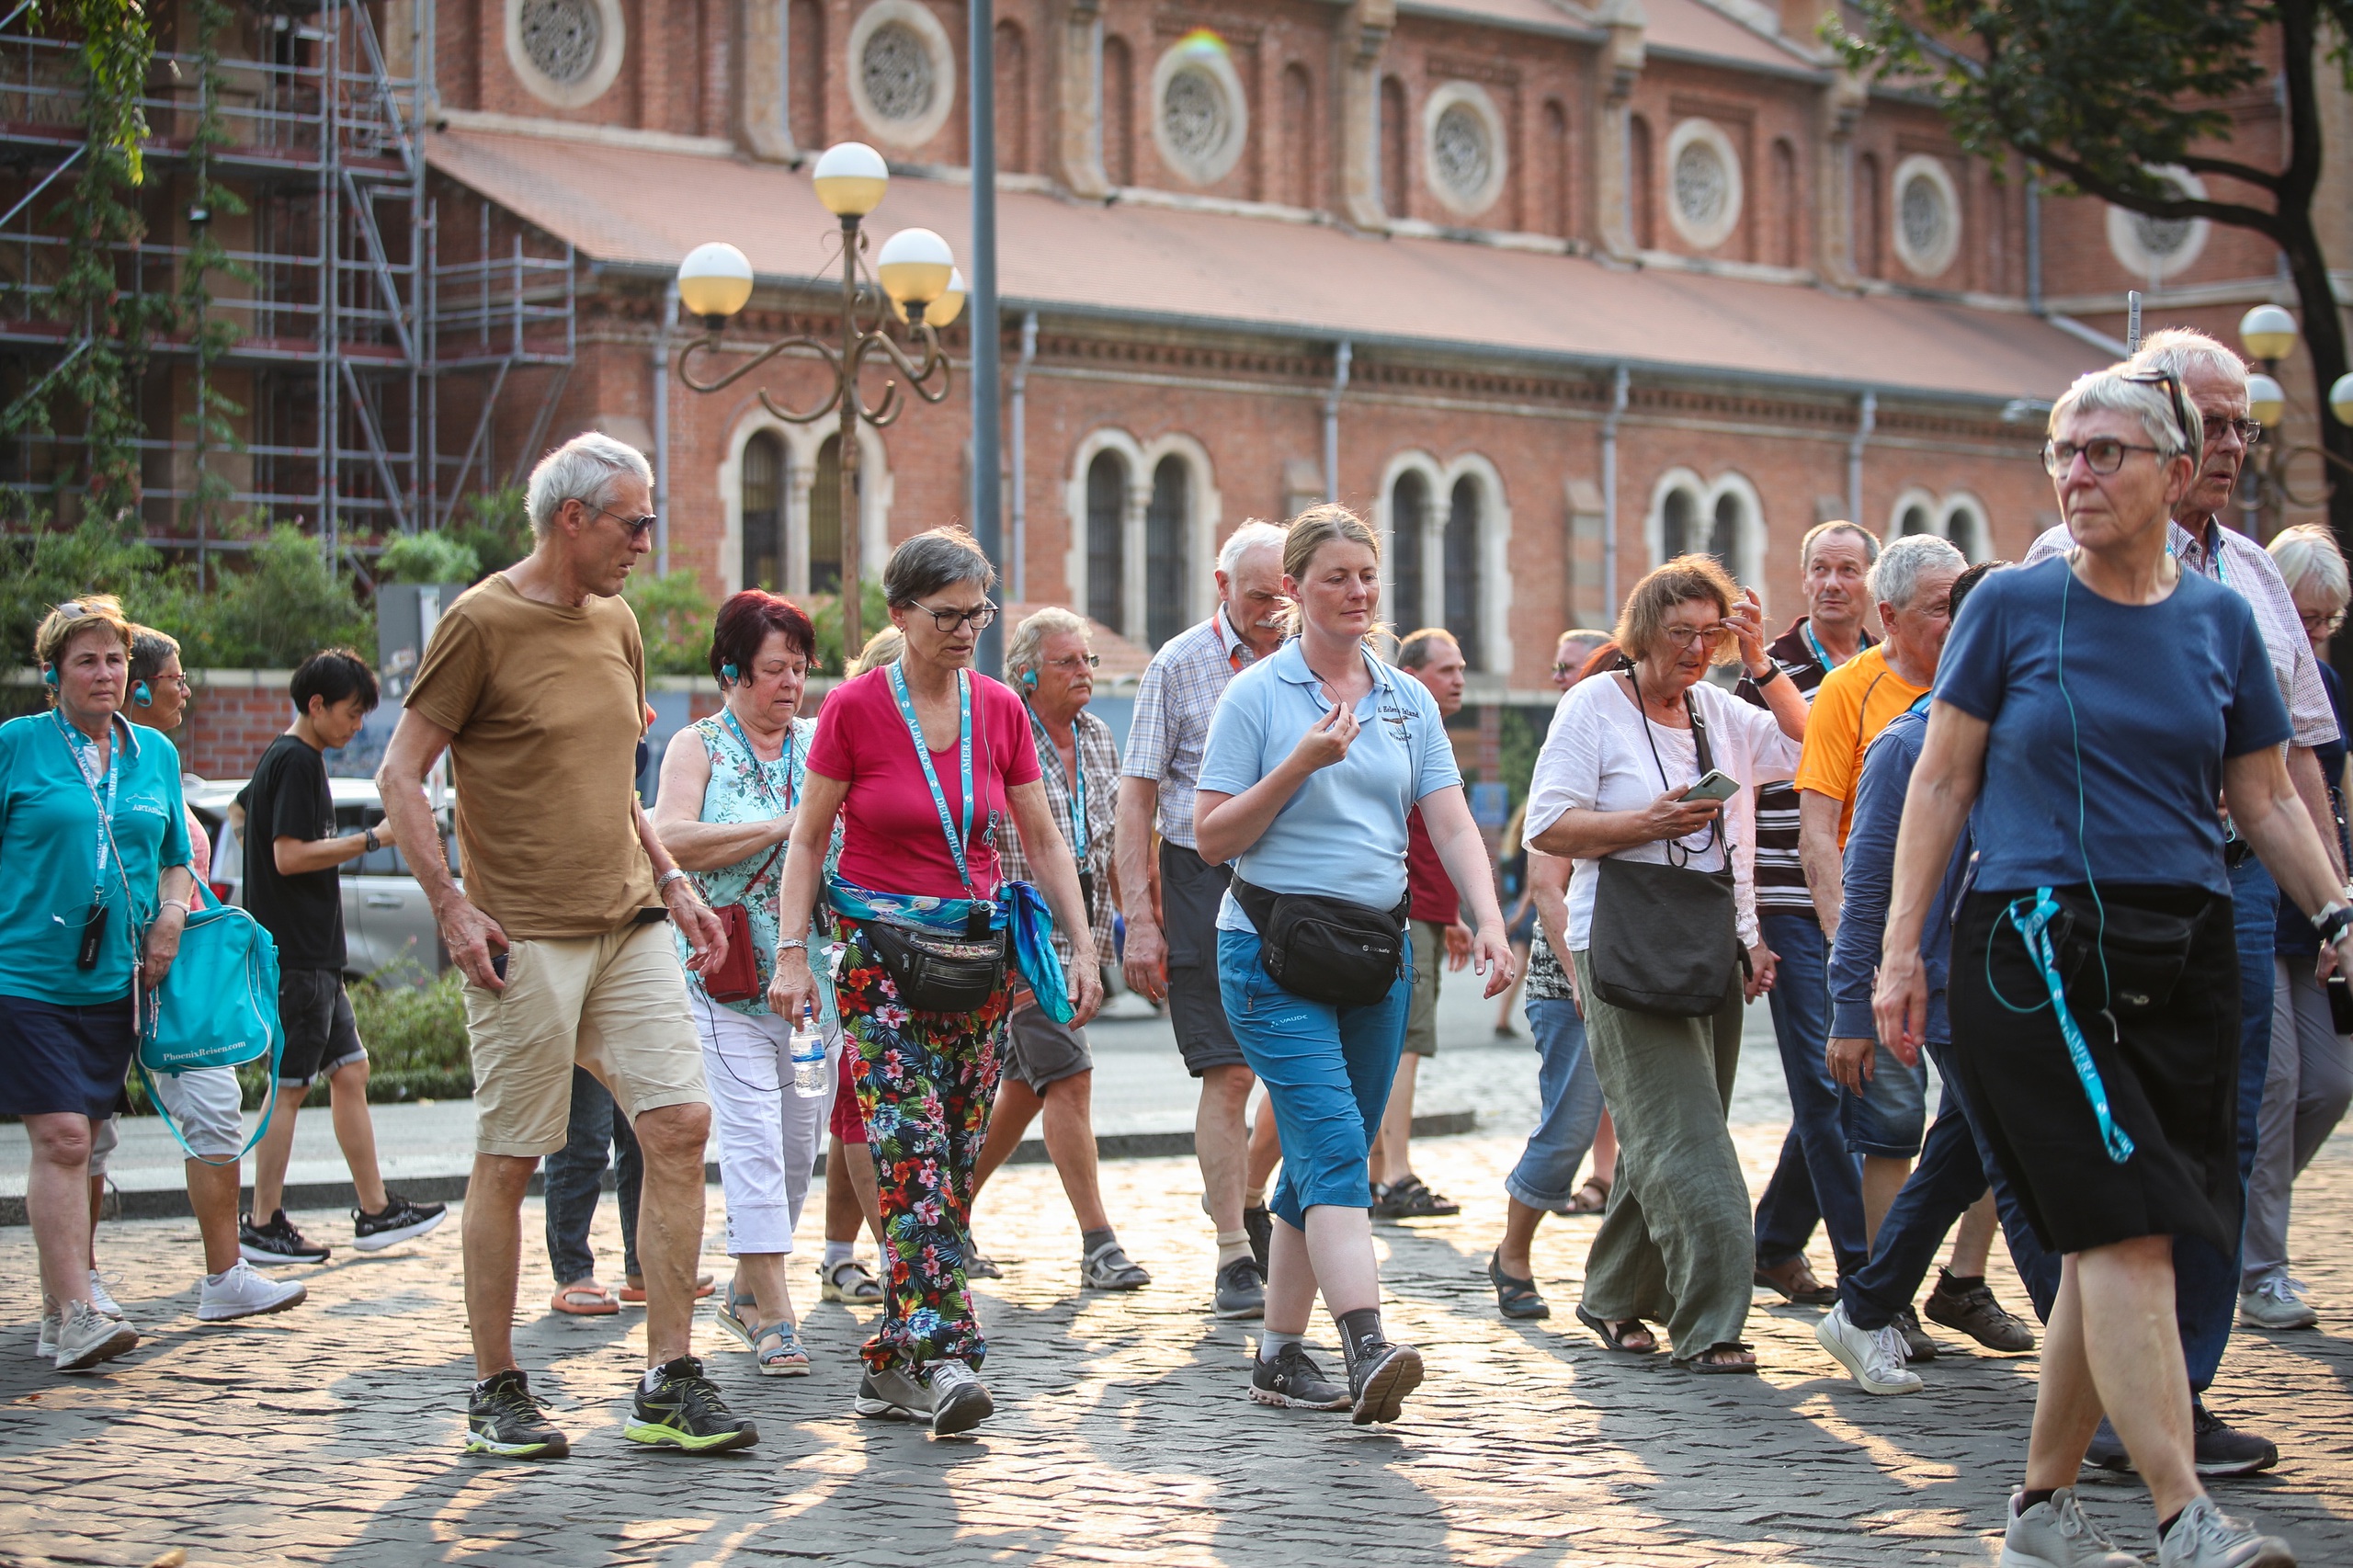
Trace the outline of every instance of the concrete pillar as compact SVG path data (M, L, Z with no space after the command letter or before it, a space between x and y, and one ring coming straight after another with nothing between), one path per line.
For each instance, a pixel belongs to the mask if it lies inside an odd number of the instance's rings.
M1101 41L1100 0L1068 0L1051 66L1055 75L1056 113L1051 174L1074 195L1087 199L1103 199L1110 188L1105 171L1101 136Z
M1607 506L1602 488L1591 480L1573 477L1566 483L1566 507L1569 524L1566 540L1564 597L1566 617L1562 631L1573 626L1596 627L1607 624L1609 615L1604 575L1604 537Z
M1338 90L1332 96L1340 118L1336 146L1340 150L1341 215L1352 225L1366 230L1385 230L1389 220L1381 199L1379 152L1379 62L1395 22L1395 0L1353 0L1338 25Z
M1640 0L1606 0L1595 14L1608 31L1608 40L1598 61L1602 96L1597 135L1591 139L1596 163L1586 185L1596 204L1595 229L1606 254L1630 259L1639 252L1632 219L1633 194L1630 187L1629 107L1631 96L1643 68L1646 17Z
M801 153L792 140L788 112L788 50L783 5L778 0L739 0L735 8L732 93L734 102L733 131L738 146L755 159L770 162L795 162Z
M1840 68L1823 93L1817 114L1818 127L1814 161L1815 193L1813 205L1817 217L1815 271L1823 279L1839 286L1854 286L1859 277L1854 250L1855 192L1853 135L1868 99L1868 85L1853 73Z

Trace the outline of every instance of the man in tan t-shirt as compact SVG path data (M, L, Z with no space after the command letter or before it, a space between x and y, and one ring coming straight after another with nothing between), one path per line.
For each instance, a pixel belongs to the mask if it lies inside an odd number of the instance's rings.
M690 1352L694 1272L700 1245L709 1101L683 974L665 924L675 919L700 971L720 962L726 944L720 923L665 850L636 798L631 757L643 727L643 652L635 616L618 594L650 541L650 468L633 448L588 433L548 454L532 472L528 504L537 543L530 557L463 594L438 621L378 777L388 822L403 846L438 844L422 781L445 749L453 762L464 891L437 855L409 856L464 985L476 1095L477 1148L462 1223L466 1300L479 1379L469 1405L468 1449L519 1457L561 1457L569 1445L530 1394L512 1348L523 1198L537 1161L565 1145L574 1061L605 1084L632 1124L644 1158L639 1237L648 1296L646 1372L625 1437L698 1452L745 1447L757 1438L752 1421L731 1415Z

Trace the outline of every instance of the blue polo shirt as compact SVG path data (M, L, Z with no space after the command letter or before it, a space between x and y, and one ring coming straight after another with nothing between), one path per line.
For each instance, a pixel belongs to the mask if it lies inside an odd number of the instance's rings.
M111 818L112 847L124 858L119 875L110 855L103 883L108 917L97 967L85 971L75 964L97 879L98 809L73 749L90 744L52 711L0 723L0 994L58 1006L87 1006L114 1001L131 992L135 963L129 922L149 923L158 908L160 869L191 862L176 749L162 734L116 718L115 735L121 753ZM103 768L95 786L99 800L108 792Z
M1373 686L1354 710L1361 728L1342 761L1317 771L1294 793L1256 843L1231 864L1243 880L1271 892L1329 896L1386 910L1404 901L1406 888L1407 812L1419 800L1462 780L1436 702L1426 687L1366 653ZM1306 732L1330 710L1295 639L1269 657L1246 667L1228 684L1211 720L1199 778L1200 790L1238 796L1288 759ZM1248 932L1255 929L1229 892L1221 908L1219 928Z

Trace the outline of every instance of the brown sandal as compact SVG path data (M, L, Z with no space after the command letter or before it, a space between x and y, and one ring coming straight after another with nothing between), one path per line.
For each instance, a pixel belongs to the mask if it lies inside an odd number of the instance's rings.
M1587 1215L1606 1212L1612 1183L1597 1175L1589 1176L1573 1196L1567 1212L1574 1214Z

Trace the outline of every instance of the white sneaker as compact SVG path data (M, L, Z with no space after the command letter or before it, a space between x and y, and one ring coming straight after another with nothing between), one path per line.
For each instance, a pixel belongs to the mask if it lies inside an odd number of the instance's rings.
M140 1341L138 1332L125 1322L109 1319L84 1301L65 1302L57 1329L54 1366L59 1372L86 1371L131 1349Z
M1900 1331L1893 1323L1876 1330L1863 1330L1851 1321L1842 1301L1815 1323L1816 1340L1840 1362L1865 1392L1877 1395L1902 1395L1920 1391L1924 1381L1906 1368L1907 1349Z
M201 1281L197 1316L203 1322L219 1323L284 1311L303 1302L308 1291L302 1282L276 1282L240 1258L229 1270Z
M2184 1510L2172 1529L2159 1543L2159 1568L2297 1568L2292 1550L2282 1540L2258 1534L2252 1526L2222 1514L2209 1496L2201 1496Z
M98 1270L93 1267L88 1272L89 1298L93 1309L107 1317L119 1322L123 1321L125 1315L121 1308L111 1296Z
M930 1393L932 1403L931 1426L935 1437L965 1432L994 1414L994 1402L972 1368L961 1360L947 1359L934 1364L923 1380Z
M60 1318L54 1311L48 1311L41 1318L34 1354L40 1358L53 1361L56 1354L56 1342Z
M2269 1275L2252 1290L2243 1290L2239 1299L2239 1315L2243 1324L2260 1328L2288 1330L2315 1327L2318 1314L2302 1297L2302 1282L2290 1278L2282 1271Z
M854 1412L863 1417L927 1422L933 1415L934 1405L932 1392L903 1368L895 1367L879 1373L870 1369L862 1372L859 1387L853 1402Z
M2018 1510L2019 1493L2013 1493L1999 1568L2143 1568L2143 1560L2116 1547L2079 1509L2073 1489L2060 1489L2050 1499L2022 1511Z

